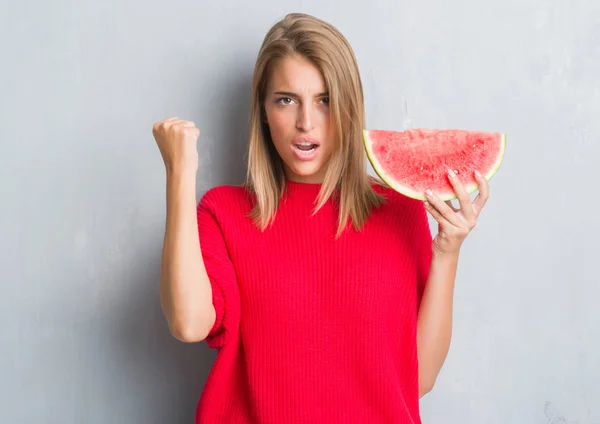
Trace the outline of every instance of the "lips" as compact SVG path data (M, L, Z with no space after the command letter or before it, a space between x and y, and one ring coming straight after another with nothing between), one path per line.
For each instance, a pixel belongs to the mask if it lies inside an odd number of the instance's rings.
M319 141L315 139L305 137L301 137L293 140L292 147L296 157L301 160L312 160L315 156L315 152L319 149L320 145Z
M303 144L295 144L294 146L298 149L303 151L307 151L311 150L316 147L318 146L315 144L301 143Z
M303 138L298 138L294 139L292 143L295 148L302 151L309 151L317 147L319 147L320 144L318 140L310 138L302 137Z

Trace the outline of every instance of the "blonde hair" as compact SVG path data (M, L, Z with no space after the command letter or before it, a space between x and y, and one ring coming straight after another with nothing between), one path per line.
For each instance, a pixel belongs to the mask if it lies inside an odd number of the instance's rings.
M340 236L350 219L355 230L361 230L373 207L377 207L386 201L372 188L371 181L383 185L380 181L370 176L366 171L362 132L365 125L363 89L357 63L351 47L346 39L335 27L313 16L292 12L275 24L265 36L256 61L252 85L252 94L247 175L245 185L256 197L256 203L250 215L257 226L264 230L273 220L286 186L283 163L272 142L268 126L265 122L264 102L271 63L275 60L297 54L311 61L322 72L329 95L329 110L336 137L334 147L318 198L315 213L331 198L336 199L339 210L338 226L336 238Z

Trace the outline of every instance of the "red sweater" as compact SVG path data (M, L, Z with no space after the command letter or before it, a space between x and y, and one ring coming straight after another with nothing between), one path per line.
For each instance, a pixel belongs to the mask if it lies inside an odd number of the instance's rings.
M320 185L288 182L289 191L284 196L272 227L262 233L246 215L252 210L251 196L242 187L222 186L211 189L201 198L197 209L201 249L212 287L217 319L206 341L210 347L219 349L196 410L196 423L209 424L217 423L234 424L258 423L283 424L421 423L419 411L416 324L418 306L431 261L431 234L423 202L405 197L387 188L374 187L387 198L387 203L374 211L361 232L355 232L350 224L339 240L334 239L337 223L337 212L332 199L315 215L311 215Z

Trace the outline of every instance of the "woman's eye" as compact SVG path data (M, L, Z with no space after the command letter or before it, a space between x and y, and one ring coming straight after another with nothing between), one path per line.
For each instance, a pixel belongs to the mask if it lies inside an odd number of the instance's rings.
M282 97L276 100L277 103L287 105L291 104L294 100L292 98L286 97ZM324 104L329 105L329 97L325 97L320 100L324 103Z

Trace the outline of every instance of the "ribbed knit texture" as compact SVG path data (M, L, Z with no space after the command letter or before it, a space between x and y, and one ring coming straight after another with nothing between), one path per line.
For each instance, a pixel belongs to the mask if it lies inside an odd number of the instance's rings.
M386 204L374 210L362 231L356 233L351 226L336 241L337 209L332 200L312 216L320 185L290 182L272 226L262 233L246 215L252 210L252 196L242 187L220 186L209 190L198 203L198 219L201 249L212 287L217 320L206 342L219 351L198 404L195 423L245 424L250 423L286 424L421 423L419 411L416 324L418 306L428 274L431 257L431 235L426 212L421 201L407 198L387 188L374 187L388 199Z

